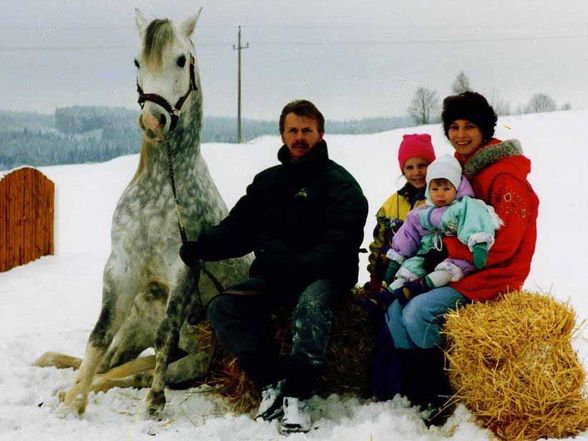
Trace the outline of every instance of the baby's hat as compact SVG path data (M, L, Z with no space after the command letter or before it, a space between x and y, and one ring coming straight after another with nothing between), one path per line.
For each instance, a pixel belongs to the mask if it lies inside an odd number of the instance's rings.
M428 189L430 181L434 179L447 179L452 183L456 190L458 190L461 182L462 169L461 166L456 158L450 155L443 155L435 160L428 166L426 175L427 189Z

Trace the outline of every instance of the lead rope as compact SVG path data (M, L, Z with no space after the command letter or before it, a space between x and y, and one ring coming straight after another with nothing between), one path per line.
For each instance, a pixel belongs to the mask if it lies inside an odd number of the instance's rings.
M171 143L167 142L168 169L168 174L174 198L178 225L182 242L184 244L188 242L187 236L181 212L180 205L177 195L174 172L173 169L173 156L171 148ZM200 272L203 272L211 281L219 293L220 294L225 290L220 282L206 267L203 261L199 259L197 264L197 268L192 270L196 284L196 290L198 295L198 299L201 307L205 307L202 300L200 291L198 287L198 283L200 278Z
M200 275L202 271L210 280L219 293L212 298L215 298L223 293L224 289L219 281L206 267L203 261L199 259L195 268L190 268L194 278L195 287L200 310L200 315L196 323L189 323L194 326L201 322L206 315L206 310L210 301L205 305L203 301L199 286ZM187 243L187 236L183 221L176 189L175 181L175 177L173 169L173 156L171 148L171 143L167 142L168 169L168 174L174 198L177 218L181 239L183 244ZM209 381L213 366L219 354L216 342L216 340L213 345L213 350L211 355L209 361L205 375L205 381Z

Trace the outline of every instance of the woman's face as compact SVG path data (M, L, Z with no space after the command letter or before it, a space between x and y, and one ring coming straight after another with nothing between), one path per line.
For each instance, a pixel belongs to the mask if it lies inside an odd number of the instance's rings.
M403 174L408 182L409 183L416 188L424 188L426 185L426 171L429 164L426 160L418 157L414 157L409 159L404 163L403 170Z
M448 130L448 138L453 147L459 154L467 156L477 150L483 143L483 135L479 128L473 123L464 119L459 119L452 122Z

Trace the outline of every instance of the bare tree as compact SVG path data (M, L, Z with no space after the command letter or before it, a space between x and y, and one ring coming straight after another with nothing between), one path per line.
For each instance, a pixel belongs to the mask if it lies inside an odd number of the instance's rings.
M557 106L555 101L547 95L542 93L537 93L532 96L528 103L526 107L526 113L532 113L551 112L557 110Z
M421 87L417 89L409 107L407 110L409 115L417 125L428 124L434 121L433 115L435 115L439 106L437 97L435 92L429 89Z
M468 78L462 70L457 76L452 86L452 91L457 94L460 94L467 91L471 91L470 83Z
M572 109L572 105L570 103L566 103L561 106L561 110L568 111L566 110L570 110Z
M498 91L493 90L490 95L489 102L497 115L510 115L511 113L510 108L510 104L503 99L500 95Z

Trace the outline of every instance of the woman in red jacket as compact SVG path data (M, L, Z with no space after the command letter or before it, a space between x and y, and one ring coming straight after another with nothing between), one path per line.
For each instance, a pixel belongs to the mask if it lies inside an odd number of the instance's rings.
M444 361L442 349L443 339L440 333L444 320L444 314L462 304L492 299L499 294L520 289L529 273L536 240L536 221L539 201L527 179L530 169L530 161L523 154L518 140L501 141L493 137L497 118L493 109L482 95L474 92L466 92L445 98L442 116L444 131L455 151L455 156L462 165L463 171L472 184L476 196L493 207L505 225L497 231L495 242L488 255L486 267L448 286L438 288L413 297L404 307L395 300L386 311L386 319L401 361L403 391L414 404L441 408L450 392L448 381L443 369ZM472 253L454 237L444 237L444 245L450 257L472 261Z

